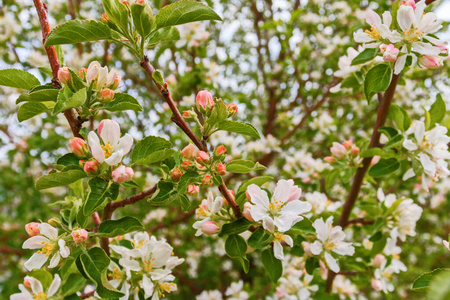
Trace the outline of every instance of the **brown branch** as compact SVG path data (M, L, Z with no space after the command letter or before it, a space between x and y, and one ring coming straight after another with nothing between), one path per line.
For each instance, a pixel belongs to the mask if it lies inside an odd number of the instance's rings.
M95 290L87 293L84 293L79 296L81 299L85 299L90 297L94 295L95 294Z
M168 225L163 222L161 222L154 226L146 230L148 231L146 232L153 233L158 230L172 226L179 223L183 222L187 220L193 215L195 214L195 210L194 210L184 214L181 214L177 217L169 221L171 222Z
M128 197L122 200L114 202L111 202L111 207L109 208L113 211L112 212L118 208L133 204L143 199L148 196L152 195L156 191L157 187L157 185L156 185L151 188L147 190L145 190L140 193L133 196Z
M377 147L379 144L380 135L379 128L383 126L387 118L388 114L399 79L399 75L393 75L392 80L383 97L380 97L380 101L377 116L369 146L369 148ZM345 228L349 223L349 217L357 199L366 173L372 161L372 157L365 157L361 167L357 171L354 177L350 192L344 205L342 213L339 220L339 225ZM329 294L332 288L332 284L336 274L330 270L327 277L326 290Z
M54 46L45 47L45 42L48 35L51 31L48 18L48 13L46 5L40 0L33 0L36 9L38 14L41 26L43 38L43 42L50 64L52 71L53 78L52 81L53 85L58 88L62 88L57 79L60 64L57 57L56 51ZM74 136L82 138L79 132L82 125L81 121L76 118L73 109L70 109L63 112L71 128L72 132Z
M361 225L373 224L374 222L374 220L366 220L362 218L357 218L349 220L348 220L347 224L349 225L350 224L363 224Z
M209 152L206 143L203 143L194 133L184 119L177 108L176 104L166 86L159 84L152 76L155 71L154 67L150 64L148 58L145 56L143 60L140 63L141 66L146 72L152 80L159 90L161 95L169 106L174 116L171 119L174 123L178 125L199 149L206 152ZM233 210L236 217L238 218L242 216L242 213L239 206L229 193L225 183L223 182L219 187L219 189L225 199L229 203Z

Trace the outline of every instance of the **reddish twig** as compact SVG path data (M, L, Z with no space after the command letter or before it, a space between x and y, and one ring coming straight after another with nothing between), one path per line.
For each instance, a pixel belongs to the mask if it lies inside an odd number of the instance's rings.
M161 85L152 76L155 71L153 67L149 62L148 58L144 56L144 59L140 63L141 67L145 70L159 90L161 95L169 106L173 114L172 121L180 127L185 133L200 150L207 152L209 152L206 143L203 143L194 133L184 119L177 108L176 104L166 86ZM235 200L231 196L224 182L219 186L219 189L225 199L231 206L233 210L236 217L238 218L242 216L242 213L238 205Z
M392 80L383 97L380 97L380 101L377 116L369 146L369 148L378 147L381 133L377 130L385 124L388 114L399 79L399 75L393 75ZM349 223L349 217L357 199L366 173L372 161L372 157L365 157L361 167L357 171L354 177L350 192L344 205L342 213L339 220L339 225L345 228ZM333 282L336 275L337 274L329 270L326 286L326 292L331 292Z
M84 293L79 296L80 298L81 299L85 299L90 297L94 295L95 294L95 290L87 293Z
M357 218L349 220L348 220L347 224L349 225L350 224L363 224L361 225L373 224L374 222L374 220L366 220L362 218Z
M111 207L109 208L113 211L112 212L118 208L133 204L151 195L156 192L157 186L158 185L156 185L151 188L147 190L145 190L138 194L131 196L119 201L113 202L111 202Z

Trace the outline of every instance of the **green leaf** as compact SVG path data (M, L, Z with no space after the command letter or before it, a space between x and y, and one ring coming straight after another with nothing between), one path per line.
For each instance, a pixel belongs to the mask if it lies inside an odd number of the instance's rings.
M16 104L27 101L37 101L39 102L52 101L56 102L59 91L58 89L51 86L45 85L44 88L31 91L28 93L22 93L16 101Z
M133 217L128 216L117 220L109 220L103 221L100 225L98 229L98 236L111 238L128 233L135 231L141 231L145 229L139 220Z
M162 72L159 70L155 70L152 75L152 78L160 85L164 85L165 82L164 79Z
M17 114L17 118L19 122L21 122L29 119L42 113L47 112L48 108L45 104L38 102L26 102L19 107Z
M172 147L172 143L168 141L163 138L154 136L148 136L138 142L135 146L131 155L131 161L132 165L137 164L139 165L152 163L156 161L160 161L168 158L173 155L174 151L165 151ZM159 160L157 159L162 158Z
M213 108L212 109L210 117L205 121L205 126L206 124L209 129L211 129L215 127L217 123L224 121L227 119L229 113L228 112L225 103L221 100L217 100Z
M268 248L262 252L262 263L272 282L277 283L278 279L281 277L283 270L282 264L280 260L279 260L274 257L274 253L272 248Z
M308 274L312 275L315 269L319 267L320 267L318 259L315 257L308 257L305 264L305 269Z
M214 20L221 21L222 19L208 6L202 3L192 0L181 0L169 5L165 6L160 10L156 16L156 22L157 28L165 27L183 24L191 22L201 21L206 20Z
M392 72L391 68L389 64L379 64L374 67L368 71L365 78L364 85L364 93L366 98L369 102L376 93L380 92L384 92L388 87L391 81L392 76Z
M224 237L222 236L228 235L239 234L246 231L246 230L253 224L244 217L242 217L230 223L224 224L221 229L221 232L219 233L219 237Z
M415 280L412 287L413 290L417 290L421 289L428 288L432 279L437 275L444 271L447 271L447 269L438 268L430 272L427 272L422 274L417 278Z
M86 88L81 89L75 93L73 95L68 86L64 86L64 87L60 92L58 96L57 103L56 103L52 113L53 116L65 110L72 108L78 107L83 105L86 100Z
M178 194L176 190L173 185L173 183L164 181L159 181L157 185L157 189L150 200L151 205L165 205L170 203L175 199Z
M333 187L336 181L340 176L340 169L334 169L327 173L327 174L325 178L325 189L328 191Z
M134 26L137 32L145 39L150 33L152 29L153 23L153 14L152 10L148 4L144 1L144 5L134 4L131 5L131 12Z
M81 290L84 286L86 282L85 278L84 278L79 274L71 273L66 280L64 280L62 286L61 284L60 292L62 296L69 296Z
M41 177L37 180L36 185L36 190L41 190L59 186L65 186L70 184L78 180L87 176L85 172L79 169L73 169L65 171L52 173Z
M440 94L438 94L436 98L436 100L431 106L430 111L429 109L430 119L430 129L434 127L435 127L436 124L441 122L444 118L446 114L446 106Z
M155 46L160 43L175 41L176 41L180 39L180 34L179 30L175 27L165 27L159 29L152 34L149 39L147 48L151 48Z
M369 157L373 157L378 155L379 156L384 156L385 152L380 148L376 147L372 148L371 148L361 151L360 153L360 157L364 157L362 158Z
M227 239L225 243L225 250L228 255L229 256L233 258L242 257L244 256L247 250L247 245L244 239L240 235L236 234L231 234Z
M182 194L180 195L179 193L178 198L180 202L180 206L183 212L188 212L190 210L191 206L191 202L189 198L186 195Z
M29 90L35 86L40 85L39 80L33 75L25 71L17 69L4 69L0 71L0 85L27 90Z
M108 195L107 193L110 186L110 182L100 178L95 177L89 180L88 184L90 189L88 194L86 202L84 206L83 211L84 215L90 215L96 211L100 207L101 207L105 199Z
M79 257L79 263L77 260L77 265L79 269L81 268L80 272L83 273L96 284L96 291L100 297L109 299L122 297L124 294L120 292L112 286L108 280L106 273L107 268L110 264L110 260L104 251L101 248L95 247L88 251L88 253L82 253Z
M128 9L124 3L122 3L118 0L102 0L102 3L105 11L110 20L114 23L121 28L124 33L128 34L129 30L129 26L130 22Z
M397 105L393 104L390 109L389 112L388 117L394 122L400 131L404 132L405 131L410 127L411 121L407 111L401 107Z
M141 111L143 110L139 103L137 99L130 95L125 93L115 93L113 101L112 101L108 103L104 104L103 109L113 112L119 111L130 110L137 111Z
M379 132L384 134L389 138L391 138L397 135L398 134L398 130L392 127L384 126L378 129Z
M260 140L260 136L258 132L251 124L247 123L243 123L235 121L230 120L226 120L217 124L217 129L236 133L249 136Z
M404 136L400 134L399 134L388 141L384 147L384 149L389 149L394 148L400 146L401 148L402 144L403 140L404 140Z
M182 175L178 184L177 190L179 194L182 194L186 192L188 185L189 185L197 181L201 181L200 176L196 171L189 171Z
M387 175L397 170L400 166L400 164L397 159L393 158L390 158L386 159L381 159L378 163L371 167L369 171L369 175L373 177L379 177Z
M263 229L260 226L256 231L252 233L247 242L250 247L257 249L263 248L269 245L273 239L273 235L267 232Z
M430 282L428 291L427 295L427 299L432 300L446 300L450 298L450 271L445 271L441 272L432 278L431 282Z
M112 30L104 23L92 20L71 20L66 22L59 25L53 29L47 37L45 44L47 47L52 45L67 44L75 44L85 42L102 40L109 39L113 38L114 35Z
M377 56L379 50L377 49L379 48L367 48L359 54L352 60L351 65L352 66L360 64L365 63L373 59Z
M296 223L290 230L299 231L298 233L308 235L309 233L309 235L313 234L314 235L316 234L316 230L315 229L312 225L312 222L308 219L304 218L304 219Z
M73 153L68 153L58 158L57 163L57 165L61 165L65 166L74 165L78 166L80 158L79 158Z
M255 163L249 160L235 160L230 162L226 165L226 167L227 171L235 173L248 173L252 171L263 170L267 169L266 167L257 162Z
M238 260L241 264L245 273L248 273L249 269L249 262L247 258L245 257L239 257L234 259Z
M261 176L259 177L255 177L245 181L239 186L237 193L245 192L248 186L252 184L256 184L256 185L260 186L265 183L274 179L273 178L272 176Z

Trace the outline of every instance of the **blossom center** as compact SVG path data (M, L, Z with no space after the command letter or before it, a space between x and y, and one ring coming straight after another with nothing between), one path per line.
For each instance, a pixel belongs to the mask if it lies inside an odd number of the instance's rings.
M282 207L284 203L281 201L280 201L273 199L273 200L268 206L268 207L270 211L274 216L278 214L278 213Z
M157 265L154 263L155 259L155 258L150 259L152 260L143 260L144 266L144 270L147 272L151 272L153 271L153 267Z
M116 267L114 267L113 271L110 276L111 276L112 281L113 280L118 280L122 278L122 274L120 270Z
M324 243L324 247L327 251L334 250L336 247L335 243L332 241L328 240L328 241Z
M36 252L39 254L43 253L44 254L48 257L53 251L55 247L54 246L53 244L46 242L41 242L43 245L42 249ZM38 299L40 299L39 297Z
M408 43L413 43L421 39L424 33L423 31L421 32L419 31L417 27L415 28L411 28L403 31L404 35L404 40Z
M284 236L280 233L274 233L274 236L276 240L282 242L280 241L284 241Z
M43 300L47 299L47 297L43 292L39 292L39 293L34 295L34 299L37 300Z
M197 210L196 212L197 218L203 217L207 217L209 215L209 211L200 205Z
M101 146L102 149L104 153L105 157L105 158L109 158L112 154L113 153L112 149L113 151L113 147L109 142L106 144Z
M162 297L164 297L166 292L170 292L175 285L174 283L159 283L159 295Z
M373 26L373 23L372 26L370 30L365 29L365 33L367 33L371 38L376 40L381 38L381 36L377 28L378 27Z
M145 244L148 243L148 240L141 240L138 242L135 240L132 241L135 247L135 248L139 249L140 248Z

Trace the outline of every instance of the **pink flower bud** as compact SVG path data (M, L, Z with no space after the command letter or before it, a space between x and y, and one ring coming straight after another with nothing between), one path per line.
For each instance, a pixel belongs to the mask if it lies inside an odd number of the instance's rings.
M445 45L438 45L435 47L437 47L441 50L440 53L443 54L448 54L449 52L448 47Z
M382 45L381 44L380 49L383 54L383 57L384 61L391 62L392 62L396 61L399 51L399 49L395 48L396 47L392 44L388 44L390 45Z
M88 232L84 229L81 229L73 231L72 232L73 241L76 243L82 243L86 241L88 236Z
M94 176L99 174L100 168L100 164L96 161L87 161L84 165L84 171L89 175L90 175Z
M374 165L379 162L380 158L381 157L377 155L373 157L371 161L371 165Z
M204 151L198 151L196 155L196 161L201 164L205 164L209 163L210 159L210 158L209 154Z
M331 152L335 157L340 158L344 158L347 152L347 149L342 144L335 142L333 142L333 146L330 149Z
M220 229L216 224L214 221L206 221L208 222L204 222L201 226L202 232L206 234L207 235L212 235L220 231Z
M310 243L305 241L304 240L301 244L304 250L306 255L309 256L313 256L313 255L310 248Z
M381 254L377 254L373 259L373 265L374 267L378 267L382 265L381 264L387 259Z
M226 105L227 110L229 114L229 116L232 116L236 114L238 110L238 109L237 105L233 103L230 103Z
M101 66L99 62L98 61L94 61L89 64L89 65L86 72L86 77L87 83L91 84L90 83L98 78L99 73Z
M357 156L359 154L360 150L360 148L356 146L355 146L351 149L351 153L353 156Z
M205 90L203 90L197 93L196 99L197 109L198 107L199 111L204 111L208 108L212 108L212 106L216 103L214 103L212 94Z
M226 168L227 167L223 164L220 163L216 165L216 169L218 174L222 176L226 174L227 173Z
M336 161L335 158L334 158L330 156L326 156L325 158L324 156L324 161L328 163L332 163Z
M199 186L193 185L189 185L187 190L187 194L195 196L199 194Z
M121 165L122 166L117 167L112 173L113 181L117 183L121 184L125 182L129 181L133 178L134 172L132 168Z
M192 144L190 144L184 148L180 153L183 158L188 159L188 160L193 158L195 156L196 150L195 146Z
M416 6L416 4L414 0L405 0L401 2L401 5L409 6L413 7L414 10Z
M183 161L182 165L181 166L185 171L189 169L188 168L193 164L189 161L185 161L187 160Z
M106 13L103 13L101 18L101 22L102 22L106 24L107 24L107 23L109 19L109 18Z
M215 150L214 152L216 152L213 154L218 155L222 155L226 153L227 152L227 148L225 146L221 145L219 145Z
M107 88L105 88L98 92L97 97L100 101L104 103L108 103L112 101L114 98L114 94L116 93L112 90Z
M114 90L118 88L121 82L122 78L122 76L118 73L114 73L114 77L113 82L109 87L110 89Z
M58 79L61 83L65 85L69 84L72 80L71 77L71 75L68 68L66 67L64 67L59 69L57 74L58 78Z
M28 278L26 277L23 282L24 287L28 289L31 289L31 284Z
M301 196L302 192L302 189L296 186L292 186L290 190L290 195L287 201L287 202L295 200L299 200Z
M436 68L443 66L443 58L439 56L427 56L425 55L419 58L419 64L427 68L433 69Z
M381 291L383 288L383 284L381 280L376 279L372 279L371 282L372 288L376 291Z
M88 156L90 152L89 151L89 147L87 143L81 138L75 137L75 138L69 141L69 146L74 154L82 158Z
M252 216L251 215L250 211L253 205L249 202L245 202L244 205L243 216L247 219L252 222L254 222L254 220Z
M36 222L32 222L27 224L26 223L25 228L26 232L32 237L40 234L39 225L40 224Z
M79 71L79 75L81 79L84 79L86 75L87 71L87 69L85 68L81 68Z
M183 172L179 169L177 168L173 170L171 174L172 175L172 179L175 181L178 181L181 177L183 174Z
M353 141L351 140L348 140L344 141L342 145L347 149L347 150L353 146Z
M213 184L212 177L208 175L206 175L202 180L202 184L208 186L212 186Z
M145 3L146 0L136 0L136 2L135 3L139 5L145 5L146 1Z

